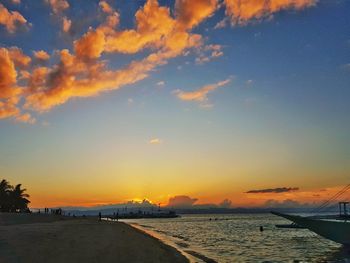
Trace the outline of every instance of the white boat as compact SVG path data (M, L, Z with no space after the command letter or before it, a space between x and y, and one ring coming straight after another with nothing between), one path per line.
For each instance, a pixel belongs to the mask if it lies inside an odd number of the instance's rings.
M338 243L348 246L350 246L350 221L346 221L350 219L348 215L341 215L317 217L306 217L295 215L286 214L275 212L270 212L273 214L287 219L293 222L290 226L290 228L306 228L323 237ZM283 225L282 225L276 227L280 227L286 228L289 226Z

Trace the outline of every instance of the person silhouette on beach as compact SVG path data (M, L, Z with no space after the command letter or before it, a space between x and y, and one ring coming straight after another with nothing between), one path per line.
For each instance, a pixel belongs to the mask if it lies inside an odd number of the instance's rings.
M102 216L100 211L99 213L99 221L101 221Z

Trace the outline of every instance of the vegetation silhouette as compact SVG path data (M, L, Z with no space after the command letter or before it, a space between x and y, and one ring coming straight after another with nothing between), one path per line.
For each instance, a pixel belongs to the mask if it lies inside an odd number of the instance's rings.
M16 186L12 186L7 180L3 179L0 183L0 212L29 212L28 205L31 202L26 198L29 198L29 195L25 193L27 189L21 188L22 184L17 184Z

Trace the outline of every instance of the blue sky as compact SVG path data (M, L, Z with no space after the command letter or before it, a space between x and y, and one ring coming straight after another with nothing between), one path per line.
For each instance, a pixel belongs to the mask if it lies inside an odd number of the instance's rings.
M66 193L56 193L55 187L71 189L68 185L80 186L75 202L95 185L101 189L95 193L99 202L118 201L137 197L164 200L170 196L184 194L215 202L226 197L232 198L251 188L293 186L308 190L339 186L347 183L350 166L349 86L350 82L350 2L345 0L333 1L320 1L302 8L287 7L277 11L264 10L270 17L251 17L243 24L232 23L223 2L187 32L201 35L202 43L166 60L166 64L156 65L143 80L121 86L116 90L104 90L92 96L77 97L73 96L63 103L44 110L33 107L23 107L28 97L23 96L17 106L23 114L30 113L32 124L19 121L19 116L9 116L0 120L0 172L11 181L22 182L39 197L46 196L52 190L61 203L67 203ZM19 11L27 21L24 25L19 25L15 32L10 32L0 23L0 45L6 50L16 46L32 59L28 73L40 66L54 69L61 57L55 53L65 48L78 57L74 42L83 39L83 35L98 29L108 15L99 10L99 1L69 1L69 7L55 14L49 2L23 0L19 5L7 1L0 1L6 9ZM108 61L108 69L118 70L133 61L138 61L157 51L157 47L148 46L133 53L104 52L98 59ZM135 28L135 12L144 6L145 1L131 1L126 4L118 1L108 1L109 5L120 14L119 31ZM223 81L229 78L230 82L207 93L204 100L196 99L182 100L177 96L176 89L185 93L198 91L203 87ZM48 61L35 65L33 51L45 50L51 56ZM75 27L73 32L62 32L62 17L70 19ZM170 8L172 17L176 20L175 1L160 1L160 5ZM220 56L211 58L209 45L219 45ZM215 28L216 24L224 19L228 20L224 28ZM195 62L201 57L208 57L210 61L200 64ZM16 67L18 84L27 80L19 80L20 68ZM113 189L120 186L124 189L115 194ZM242 203L249 203L246 197L240 197ZM159 139L157 144L148 143L153 139ZM110 181L105 193L102 187Z

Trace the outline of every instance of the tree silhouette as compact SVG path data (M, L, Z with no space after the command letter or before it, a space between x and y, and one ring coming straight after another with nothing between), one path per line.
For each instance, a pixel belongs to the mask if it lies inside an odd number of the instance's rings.
M7 180L3 179L0 183L0 211L3 212L27 212L28 210L28 204L31 202L27 199L29 195L25 193L27 189L21 189L21 184L17 184L14 188L12 185L11 186Z
M9 212L10 206L9 193L12 189L12 187L7 180L3 179L0 183L0 211L7 212Z

